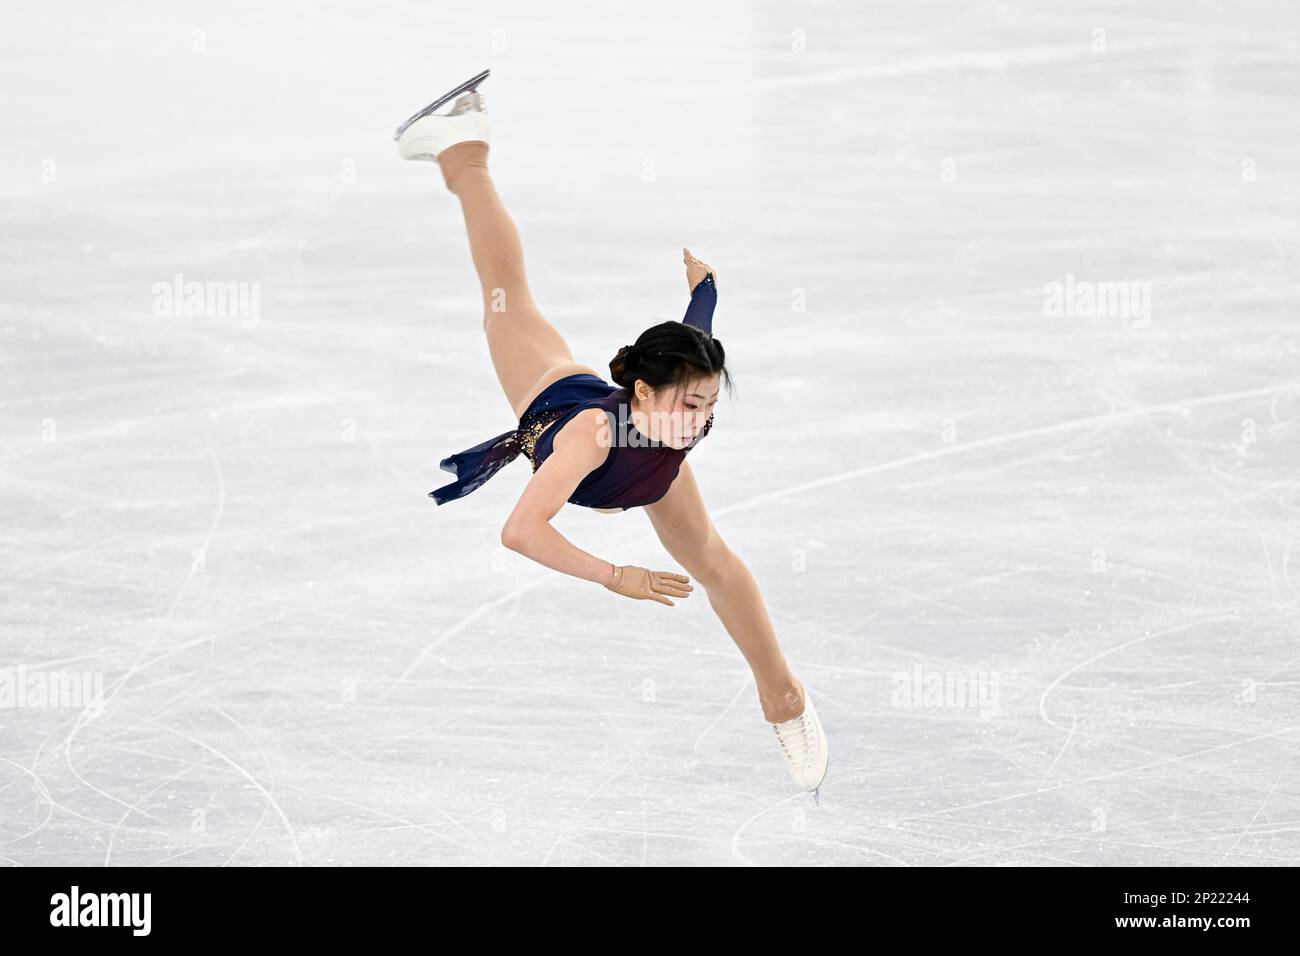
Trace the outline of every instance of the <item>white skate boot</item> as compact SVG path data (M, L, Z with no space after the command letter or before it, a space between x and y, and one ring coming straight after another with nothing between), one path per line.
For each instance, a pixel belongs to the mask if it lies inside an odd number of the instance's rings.
M399 153L402 159L436 161L437 155L451 146L468 141L490 142L491 131L484 96L474 88L489 74L485 71L433 102L402 124L395 135L399 145ZM439 114L434 111L458 93L462 93L447 114Z
M805 701L804 711L796 717L780 723L772 723L790 774L796 785L806 791L813 791L815 800L819 803L818 791L827 773L828 761L828 741L823 727L806 686L800 681Z

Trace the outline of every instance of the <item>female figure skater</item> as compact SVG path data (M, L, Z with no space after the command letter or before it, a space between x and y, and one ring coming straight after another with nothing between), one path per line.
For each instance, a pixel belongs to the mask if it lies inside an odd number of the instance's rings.
M440 466L458 479L430 493L440 505L470 493L522 452L532 463L533 475L501 530L502 544L552 569L597 583L622 596L672 605L695 589L686 575L609 562L574 546L549 523L566 502L611 514L644 506L664 547L705 589L709 601L753 671L764 717L772 726L794 782L816 795L828 767L827 738L805 685L793 675L783 655L754 577L713 526L685 455L711 428L720 382L730 383L721 342L711 336L716 287L714 272L684 248L690 302L683 322L665 322L648 329L609 362L612 385L587 366L576 363L564 338L542 315L527 284L521 243L514 222L503 205L486 166L491 132L483 95L475 88L488 75L486 70L426 107L398 130L399 155L405 159L437 162L446 186L460 201L484 301L484 327L497 377L519 421L519 427L443 460ZM460 93L448 114L434 111Z

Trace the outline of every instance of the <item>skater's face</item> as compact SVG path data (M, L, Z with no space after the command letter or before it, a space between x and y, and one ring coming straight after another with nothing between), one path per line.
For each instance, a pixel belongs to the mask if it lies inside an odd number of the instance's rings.
M649 432L642 428L642 421L636 421L637 427L654 440L679 449L691 443L705 426L717 403L720 389L720 374L690 378L685 384L675 387L671 386L655 391L641 381L637 381L635 410L645 415L644 423Z

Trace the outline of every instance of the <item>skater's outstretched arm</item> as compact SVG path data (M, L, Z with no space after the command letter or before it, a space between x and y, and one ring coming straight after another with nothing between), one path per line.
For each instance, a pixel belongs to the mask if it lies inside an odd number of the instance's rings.
M614 565L578 548L552 527L550 523L585 476L602 464L609 452L609 448L601 448L595 438L596 417L606 420L601 409L589 409L576 415L556 433L551 453L533 475L502 529L501 540L503 545L555 570L601 584L610 580Z
M533 475L502 530L501 541L504 546L555 570L600 584L624 596L673 604L665 595L681 599L690 595L689 579L675 572L653 572L629 565L616 574L618 566L578 548L555 529L550 523L584 478L603 463L610 451L608 439L608 420L604 410L593 408L577 414L556 433L551 453Z
M686 265L688 286L691 290L691 299L682 322L700 329L712 336L712 320L716 302L716 279L711 268L691 254L688 249L683 248L683 258Z

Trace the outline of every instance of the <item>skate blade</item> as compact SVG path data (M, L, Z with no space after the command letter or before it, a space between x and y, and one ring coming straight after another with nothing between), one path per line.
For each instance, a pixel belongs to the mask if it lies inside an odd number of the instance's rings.
M475 91L477 86L489 76L491 69L487 69L466 81L444 94L409 118L398 127L394 137L395 141L400 140L401 136L413 123L422 118L433 113L447 102L463 93Z

